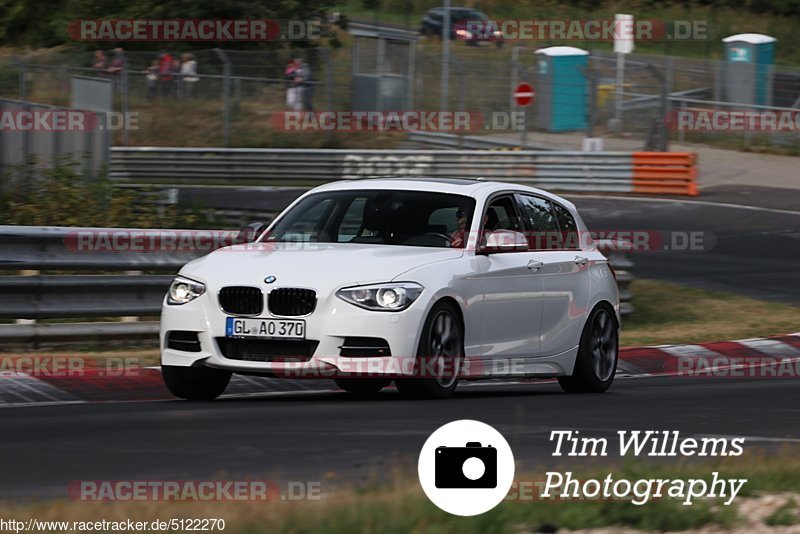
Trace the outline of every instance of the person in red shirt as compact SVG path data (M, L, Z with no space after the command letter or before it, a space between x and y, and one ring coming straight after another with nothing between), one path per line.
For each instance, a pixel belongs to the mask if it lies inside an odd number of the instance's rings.
M172 89L173 87L173 72L172 67L173 63L173 59L170 53L163 50L159 56L159 81L161 88L161 94L165 95L173 93Z

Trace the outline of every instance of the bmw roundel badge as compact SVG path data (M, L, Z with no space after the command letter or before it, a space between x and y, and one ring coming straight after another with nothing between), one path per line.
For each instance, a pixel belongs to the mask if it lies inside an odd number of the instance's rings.
M276 281L276 277L272 275L268 276L264 279L264 281L265 283L270 284L275 282Z

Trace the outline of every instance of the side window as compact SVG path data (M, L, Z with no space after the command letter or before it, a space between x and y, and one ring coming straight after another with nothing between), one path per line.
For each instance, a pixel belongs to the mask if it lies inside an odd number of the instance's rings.
M551 202L545 199L529 195L519 195L523 218L527 227L531 250L549 250L560 249L562 242L556 215L553 210Z
M575 219L568 209L556 203L553 203L554 210L559 224L563 241L563 248L579 250L581 248L580 237Z
M487 238L491 232L498 230L510 230L523 233L524 229L523 225L519 218L513 196L502 196L492 200L485 209L480 227L481 228L479 246L483 247L486 243Z
M509 230L520 232L524 231L517 215L513 199L511 196L503 196L493 200L489 205L484 215L483 226L485 233L500 229Z

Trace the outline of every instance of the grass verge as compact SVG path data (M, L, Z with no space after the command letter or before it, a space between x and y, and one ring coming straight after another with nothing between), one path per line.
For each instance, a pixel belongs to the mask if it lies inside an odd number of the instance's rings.
M479 533L540 531L546 526L569 530L612 526L633 528L645 531L673 531L712 526L724 529L746 525L755 529L769 523L787 525L797 521L791 510L800 482L800 460L795 449L787 448L776 453L747 453L743 456L706 462L651 464L634 460L613 471L614 479L666 478L671 479L710 478L712 471L718 471L721 477L744 478L748 480L736 501L728 508L713 500L697 501L691 506L683 506L679 501L663 498L640 506L624 501L595 501L507 500L486 514L470 518L451 516L437 509L424 495L415 478L396 472L383 480L392 480L360 488L343 487L330 491L322 483L322 499L313 501L235 502L80 502L61 500L33 503L0 503L0 517L22 520L32 517L42 520L96 521L102 519L116 521L130 518L135 521L151 521L156 518L223 518L226 522L225 532L237 534L262 532L291 533L319 532L340 533L363 532L399 533L414 532L446 532ZM576 478L605 478L612 468L595 468L576 472ZM543 470L516 477L520 480L544 480Z
M666 282L651 280L634 280L632 287L635 311L630 317L624 319L621 334L621 346L636 346L666 344L695 343L732 340L783 334L800 331L800 308L784 304L754 299L729 293L698 289Z

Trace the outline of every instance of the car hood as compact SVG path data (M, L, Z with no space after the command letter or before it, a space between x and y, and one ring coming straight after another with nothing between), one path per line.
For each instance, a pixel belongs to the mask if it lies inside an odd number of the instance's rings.
M275 287L295 286L313 288L319 291L332 291L339 287L389 281L411 269L425 264L459 258L463 255L463 249L336 243L252 243L222 248L185 265L180 274L205 283L209 289L230 285L264 285L264 279L269 276L275 276Z

